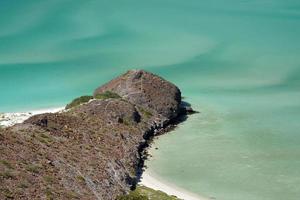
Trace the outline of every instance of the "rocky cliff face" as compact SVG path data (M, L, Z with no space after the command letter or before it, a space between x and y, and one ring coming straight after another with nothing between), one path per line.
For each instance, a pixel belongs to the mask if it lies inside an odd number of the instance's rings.
M19 199L94 199L111 200L129 191L131 187L135 185L136 177L140 167L141 159L141 152L148 138L157 130L165 127L180 114L181 94L179 89L171 83L151 73L140 70L132 70L120 76L94 91L95 99L60 113L35 115L23 123L4 129L0 130L0 199L12 198ZM117 93L120 97L97 99L97 96L107 91Z
M155 114L160 118L170 119L175 117L178 115L180 102L181 102L181 93L179 89L173 84L154 74L141 70L132 70L102 86L95 90L94 95L95 96L100 93L107 91L111 91L116 93L129 102L133 104L141 107Z

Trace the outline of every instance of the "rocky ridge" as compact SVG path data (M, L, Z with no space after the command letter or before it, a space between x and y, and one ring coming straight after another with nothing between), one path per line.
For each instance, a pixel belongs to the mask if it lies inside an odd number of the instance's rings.
M95 90L93 99L88 102L69 109L64 112L35 115L22 123L0 130L0 199L95 199L112 200L125 193L135 186L144 158L143 151L149 140L154 134L162 132L175 123L177 119L185 115L187 111L182 105L180 90L173 84L154 74L141 70L131 70ZM112 98L96 98L107 91L117 94Z

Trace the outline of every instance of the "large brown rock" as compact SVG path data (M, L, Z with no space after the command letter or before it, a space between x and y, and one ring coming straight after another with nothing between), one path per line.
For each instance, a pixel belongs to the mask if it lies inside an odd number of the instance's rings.
M173 84L169 82L158 76L146 71L142 70L131 70L126 73L116 78L104 85L96 89L93 96L106 91L111 91L119 95L133 104L140 106L147 111L155 113L163 116L169 119L173 118L177 116L179 112L179 108L181 101L181 93L179 89Z

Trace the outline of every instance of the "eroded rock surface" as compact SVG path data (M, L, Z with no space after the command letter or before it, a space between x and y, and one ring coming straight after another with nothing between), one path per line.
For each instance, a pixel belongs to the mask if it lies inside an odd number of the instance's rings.
M173 84L169 82L158 76L146 71L142 70L131 70L124 74L104 85L95 90L94 95L107 91L111 91L116 93L133 104L140 106L147 111L156 113L168 119L176 117L178 113L181 100L181 93L179 89Z

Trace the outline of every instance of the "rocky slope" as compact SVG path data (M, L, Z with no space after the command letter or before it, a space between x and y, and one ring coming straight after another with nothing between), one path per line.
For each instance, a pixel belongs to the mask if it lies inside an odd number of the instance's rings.
M94 99L60 113L50 113L37 115L30 118L23 123L0 130L0 199L94 199L111 200L120 195L127 193L136 183L136 177L143 163L142 152L150 137L174 122L174 120L184 113L181 107L181 94L179 89L171 83L151 73L141 70L131 70L94 91ZM107 93L115 95L109 96Z

